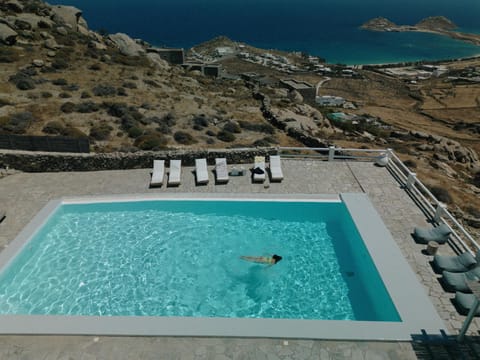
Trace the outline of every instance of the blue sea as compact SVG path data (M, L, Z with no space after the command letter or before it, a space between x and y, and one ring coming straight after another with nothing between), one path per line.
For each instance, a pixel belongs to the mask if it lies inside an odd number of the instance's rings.
M414 24L425 17L444 15L459 26L459 31L480 33L480 0L298 0L135 0L61 0L62 4L77 6L81 10L91 29L108 31L109 33L124 32L135 38L141 38L156 46L181 47L188 48L221 35L262 48L292 51L304 51L324 58L330 63L357 64L460 58L480 54L480 47L464 42L433 34L417 33L389 33L360 30L359 26L373 17L383 16L398 24Z

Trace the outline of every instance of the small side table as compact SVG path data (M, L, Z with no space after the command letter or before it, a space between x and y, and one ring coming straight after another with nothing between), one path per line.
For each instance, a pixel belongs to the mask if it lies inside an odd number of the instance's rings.
M434 241L429 241L431 242L428 242L426 250L427 254L431 255L435 255L437 253L439 246L439 244L438 243Z

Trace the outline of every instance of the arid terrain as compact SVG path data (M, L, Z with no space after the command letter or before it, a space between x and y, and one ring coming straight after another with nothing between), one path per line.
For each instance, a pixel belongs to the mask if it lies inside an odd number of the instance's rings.
M408 64L404 66L349 68L344 66L324 64L321 59L304 54L258 49L223 38L214 39L187 52L187 61L221 64L224 77L207 77L199 71L168 63L152 52L147 52L148 44L125 37L121 41L114 36L91 32L81 16L69 7L57 8L36 0L12 0L0 3L0 133L8 134L89 137L94 152L157 150L180 148L225 148L261 146L305 146L285 130L292 127L320 143L342 147L392 148L432 191L472 228L480 227L480 135L480 58L434 64L435 70L427 64ZM304 98L298 91L285 88L278 81L292 79L311 83L317 96L330 95L345 98L345 104L340 107L318 105L315 100ZM259 93L269 98L269 113L286 126L280 127L265 116L265 111L258 97ZM341 121L332 120L331 114L340 112L351 116ZM8 36L5 25L17 35ZM219 49L227 49L226 53L219 54Z

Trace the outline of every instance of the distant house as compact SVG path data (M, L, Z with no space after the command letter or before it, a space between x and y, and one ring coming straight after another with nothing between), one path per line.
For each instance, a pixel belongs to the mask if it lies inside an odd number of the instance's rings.
M223 56L230 55L234 53L234 49L231 47L217 47L215 50L215 54L218 56Z
M344 105L346 101L345 99L341 97L328 95L323 95L325 96L316 96L315 101L318 105L323 106L342 106Z
M280 85L285 88L291 91L294 90L298 91L302 96L304 100L313 102L315 101L316 91L315 87L308 83L303 81L299 81L294 79L286 79L284 80L280 80Z
M198 63L188 62L190 63L186 63L182 64L182 67L186 69L188 71L199 71L204 75L217 78L217 77L221 77L223 73L223 69L221 64L212 64Z

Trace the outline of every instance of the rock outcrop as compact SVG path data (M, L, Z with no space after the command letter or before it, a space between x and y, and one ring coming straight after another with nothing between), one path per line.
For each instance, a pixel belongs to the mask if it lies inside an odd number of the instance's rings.
M7 25L2 23L0 23L0 42L3 43L7 45L11 45L15 44L17 39L18 33L11 28Z
M417 23L416 27L424 29L435 30L453 30L457 28L457 25L455 24L450 20L443 16L433 16L424 19Z
M72 6L55 5L51 7L54 14L53 19L57 22L62 22L69 26L72 30L77 31L79 30L79 22L83 25L86 24L85 20L81 18L83 12L77 8Z
M145 49L134 40L126 34L122 33L117 33L108 36L108 39L112 41L123 55L132 56L138 56L145 53Z

